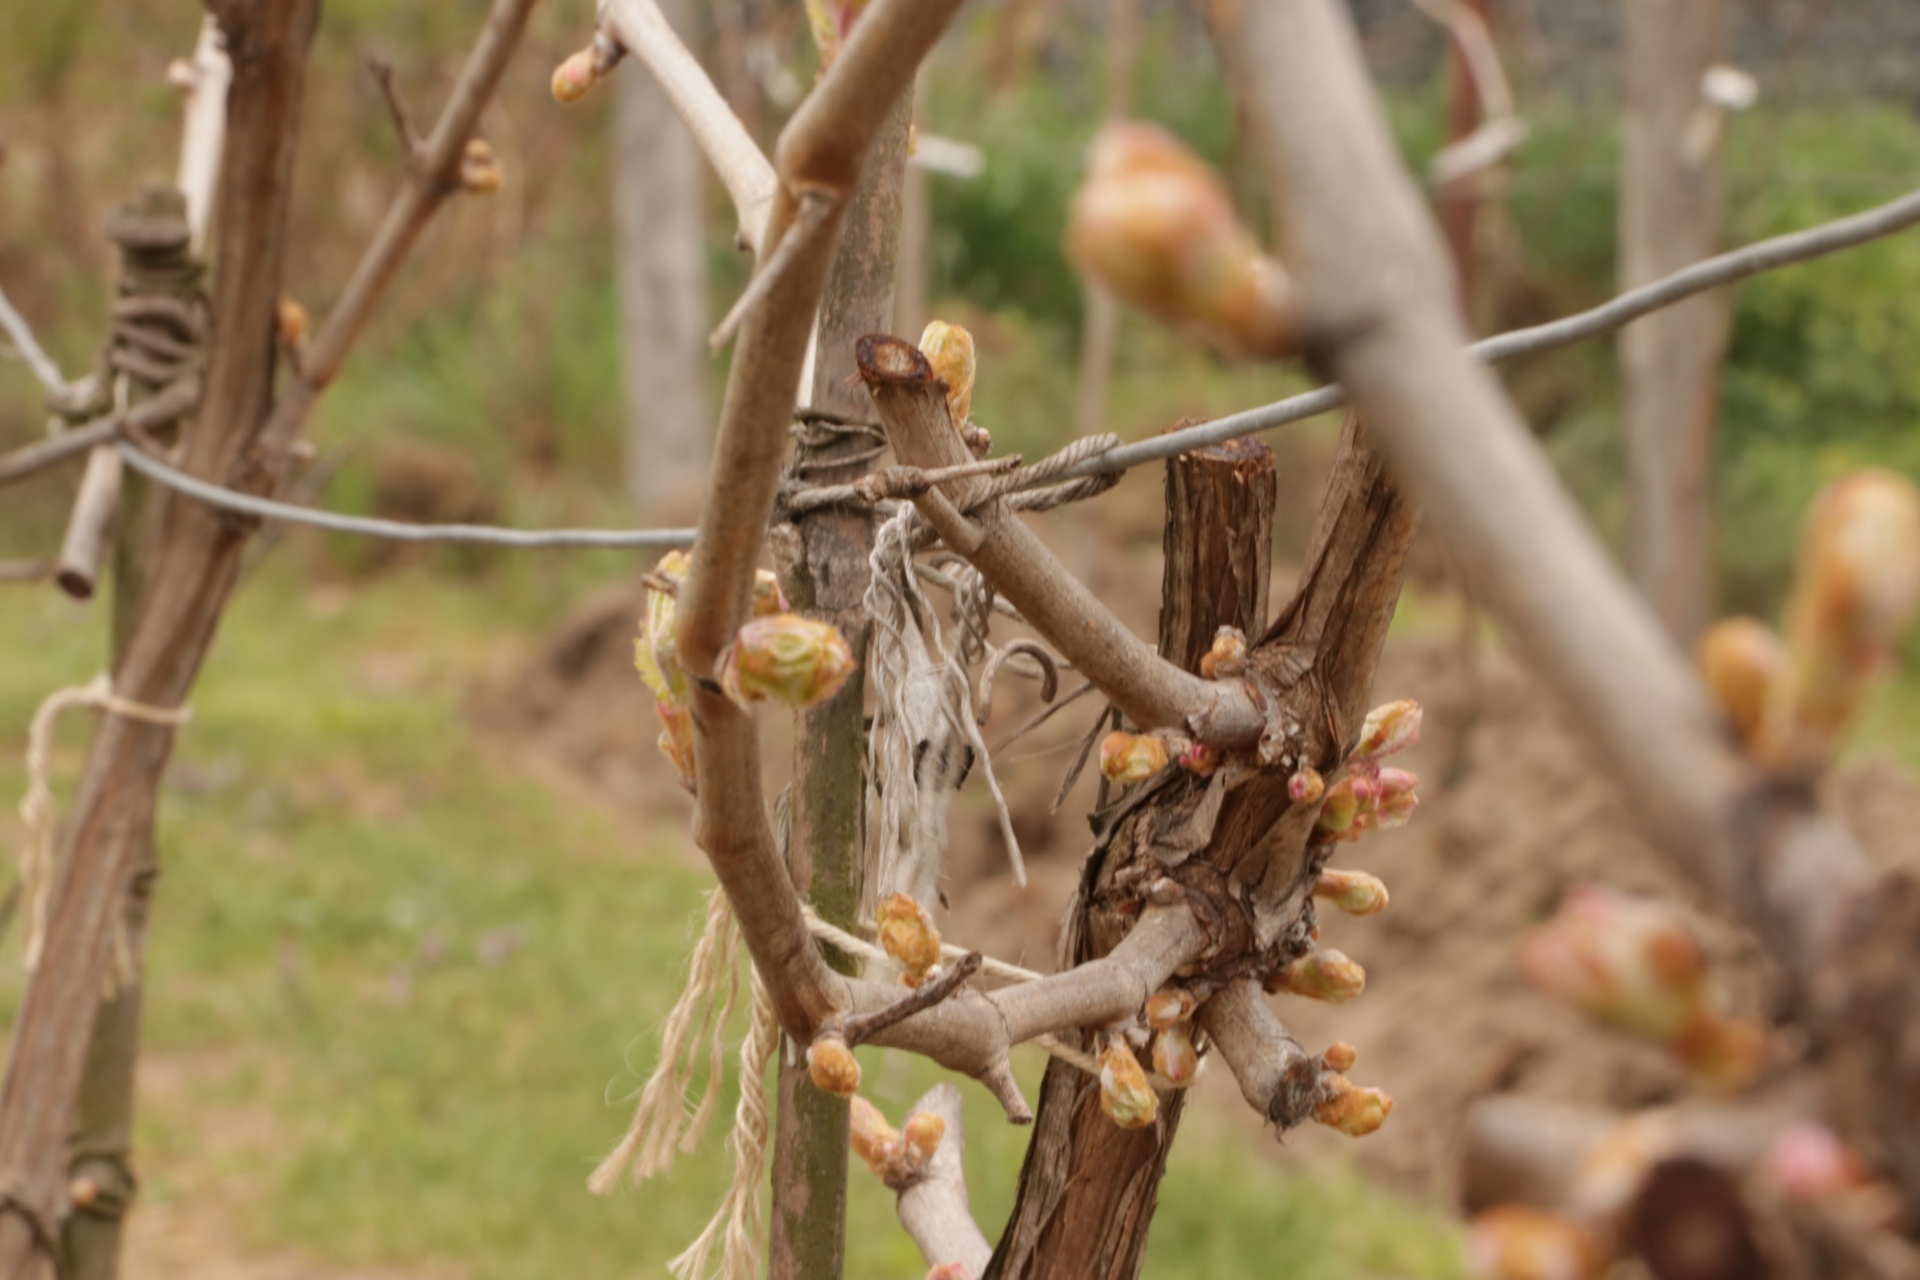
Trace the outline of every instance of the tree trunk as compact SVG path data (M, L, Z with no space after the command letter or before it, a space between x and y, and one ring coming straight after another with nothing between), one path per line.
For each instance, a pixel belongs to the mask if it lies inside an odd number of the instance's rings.
M692 515L706 473L709 421L706 281L702 219L703 172L695 141L653 78L637 66L616 76L612 139L622 365L626 405L625 452L628 491L637 508L651 519L668 523ZM688 0L662 0L667 18L683 32L689 24Z
M792 562L783 566L790 603L799 612L833 622L852 647L855 673L835 697L798 715L788 863L796 886L823 918L850 929L855 923L862 887L865 666L871 625L863 607L874 537L873 514L866 508L823 508L795 520ZM910 91L897 102L874 143L822 298L810 408L855 421L872 421L872 404L855 374L854 345L859 336L887 328L892 316L902 188L912 97ZM815 1088L790 1045L778 1075L769 1274L776 1280L835 1280L843 1266L848 1160L848 1102ZM795 453L794 472L808 483L845 483L868 470L877 451L872 433L815 424ZM829 960L850 973L851 961L828 948Z
M1703 627L1710 605L1710 505L1714 421L1729 322L1728 295L1718 292L1699 296L1629 325L1620 341L1630 479L1631 564L1638 586L1672 636L1686 646ZM1621 285L1631 289L1710 255L1718 248L1723 210L1718 119L1701 95L1702 74L1719 59L1724 42L1725 0L1625 0L1627 98L1619 223Z
M0 1084L0 1276L12 1280L45 1274L71 1209L63 1155L82 1082L89 1038L114 953L115 922L149 847L160 778L173 745L173 728L108 714L96 734L66 832L47 922L47 945L18 1012L4 1086ZM275 347L274 315L279 297L307 53L318 16L318 0L265 0L254 6L223 6L220 17L235 69L228 105L229 142L219 203L221 232L213 309L219 340L212 351L183 469L199 477L226 480L258 433L270 408ZM150 707L175 708L186 702L239 569L240 557L252 525L183 498L167 501L142 601L116 673L119 695Z
M1160 1182L1183 1108L1184 1091L1163 1097L1158 1124L1150 1128L1122 1130L1100 1110L1098 1081L1076 1068L1051 1060L1045 1074L1035 1129L1021 1174L1018 1200L988 1275L1012 1280L1016 1277L1072 1276L1124 1280L1139 1274ZM1249 438L1178 457L1168 462L1160 653L1187 670L1197 670L1219 626L1234 626L1253 637L1263 631L1267 614L1272 530L1277 487L1271 450ZM1105 955L1111 948L1090 920L1092 896L1083 888L1069 916L1060 958L1062 969Z

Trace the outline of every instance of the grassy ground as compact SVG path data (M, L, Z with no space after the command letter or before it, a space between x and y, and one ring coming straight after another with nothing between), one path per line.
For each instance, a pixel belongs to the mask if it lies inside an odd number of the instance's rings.
M603 1200L585 1194L583 1176L624 1127L627 1096L653 1058L655 1029L673 997L706 880L675 812L650 825L608 811L506 743L478 737L461 712L472 682L512 671L573 584L620 567L612 557L513 563L467 581L413 569L352 587L303 582L302 559L288 555L245 586L194 701L196 721L181 739L161 820L164 858L138 1143L150 1224L216 1215L175 1266L198 1275L218 1256L295 1253L326 1267L419 1266L477 1278L656 1275L706 1218L724 1180L719 1133L659 1184ZM1455 1244L1442 1221L1336 1176L1306 1180L1263 1156L1242 1117L1202 1110L1188 1122L1161 1203L1149 1275L1452 1275ZM0 791L18 794L25 725L39 697L98 668L102 618L38 590L13 589L0 613ZM995 1122L982 1091L968 1084L970 1178L980 1219L993 1230L1009 1209L1024 1133ZM890 1198L863 1174L855 1184L849 1275L917 1277L921 1263L892 1221ZM875 1099L895 1113L938 1074L924 1064L891 1057L868 1064ZM59 777L70 785L87 729L73 722L60 733ZM11 1014L19 980L8 962L0 1014Z

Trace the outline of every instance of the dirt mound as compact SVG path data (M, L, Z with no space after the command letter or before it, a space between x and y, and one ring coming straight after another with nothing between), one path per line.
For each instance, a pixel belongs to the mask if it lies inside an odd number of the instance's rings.
M1280 1016L1310 1049L1344 1039L1360 1051L1355 1079L1388 1089L1398 1104L1385 1130L1360 1144L1312 1126L1288 1138L1287 1150L1302 1159L1354 1158L1366 1171L1412 1189L1441 1193L1451 1179L1455 1130L1468 1102L1484 1093L1510 1090L1621 1108L1659 1103L1688 1092L1688 1080L1662 1052L1601 1031L1525 986L1514 963L1521 936L1552 911L1565 887L1583 879L1688 903L1708 944L1727 1004L1745 1015L1766 1019L1771 988L1767 966L1749 939L1716 915L1653 856L1546 697L1491 640L1471 650L1452 639L1394 638L1375 686L1378 698L1418 697L1428 710L1426 738L1406 762L1424 779L1421 806L1407 829L1375 834L1341 851L1336 864L1371 871L1387 880L1394 902L1384 915L1354 920L1323 912L1324 944L1344 949L1368 969L1365 996L1339 1008L1283 998ZM967 781L952 821L949 937L1010 960L1050 970L1059 923L1088 842L1084 819L1096 780L1084 777L1057 812L1049 812L1063 773L1098 707L1089 697L996 758L1031 875L1024 890L1013 885L992 811L978 777ZM590 600L559 630L538 666L490 713L625 804L683 806L686 800L655 750L653 716L630 664L637 596L625 590ZM1831 786L1870 849L1888 859L1920 819L1920 784L1891 765L1866 764L1844 770ZM990 744L1041 706L1030 687L1015 686L996 710ZM1223 1071L1214 1071L1207 1090L1242 1107ZM769 761L778 764L787 747L769 744Z

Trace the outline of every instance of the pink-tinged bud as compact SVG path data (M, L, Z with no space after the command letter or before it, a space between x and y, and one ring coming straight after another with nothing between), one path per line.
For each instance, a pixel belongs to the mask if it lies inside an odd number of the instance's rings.
M1147 780L1168 764L1168 749L1162 739L1150 734L1132 734L1116 730L1105 736L1100 747L1100 766L1103 776L1115 783L1127 785Z
M1194 996L1189 991L1178 989L1162 990L1150 997L1145 1006L1144 1017L1150 1029L1159 1030L1191 1020L1197 1006Z
M562 105L571 105L583 99L599 80L599 73L592 49L583 49L568 56L553 73L550 87L553 98Z
M636 643L635 666L656 698L678 702L685 699L685 681L678 662L674 632L677 590L684 581L690 564L690 558L683 551L669 551L648 574L640 638Z
M1415 745L1419 740L1423 717L1422 707L1415 699L1401 699L1375 708L1369 712L1363 724L1359 743L1354 754L1374 758L1385 757Z
M655 710L664 728L656 741L660 749L674 765L684 788L690 792L696 790L696 779L691 710L684 704L656 698Z
M1168 1082L1183 1084L1193 1079L1198 1069L1198 1059L1195 1047L1188 1033L1179 1026L1170 1026L1157 1032L1152 1049L1152 1059L1155 1071Z
M823 72L830 67L849 35L853 26L867 6L868 0L805 0L810 28L821 59L821 68Z
M1290 776L1288 783L1288 795L1294 803L1311 804L1321 799L1326 790L1323 777L1317 770L1310 767L1303 767Z
M1716 1093L1736 1093L1747 1087L1758 1076L1768 1057L1769 1042L1765 1029L1757 1023L1724 1017L1703 1006L1689 1024L1668 1042L1668 1047L1689 1069L1700 1083Z
M1568 891L1557 914L1533 932L1523 944L1520 959L1522 974L1543 992L1564 1001L1615 1028L1659 1042L1671 1042L1699 1018L1703 1006L1704 954L1684 918L1662 903L1628 897L1597 886L1581 885Z
M764 697L794 708L810 707L833 696L851 675L855 665L850 647L833 625L789 613L754 619L741 627L733 643L722 653L716 675L726 697L744 709Z
M910 1173L916 1174L925 1169L939 1146L946 1132L946 1121L939 1115L927 1112L917 1112L909 1116L901 1132L903 1157Z
M1338 1073L1321 1078L1323 1100L1316 1104L1313 1115L1316 1122L1335 1129L1351 1137L1364 1137L1378 1130L1384 1124L1394 1105L1392 1097L1380 1089L1356 1086Z
M1405 769L1386 767L1378 771L1377 784L1370 824L1374 829L1387 830L1407 825L1418 802L1416 791L1419 781L1418 776Z
M1326 899L1345 914L1360 916L1375 914L1385 909L1389 903L1389 894L1383 881L1367 872L1326 868L1321 873L1313 891L1316 897Z
M885 1179L887 1171L897 1163L901 1148L901 1136L871 1102L856 1093L850 1097L849 1132L851 1150L877 1175Z
M1248 646L1244 632L1232 626L1221 626L1217 631L1209 651L1200 660L1199 671L1203 678L1212 679L1237 677L1245 674L1247 668Z
M1284 358L1298 349L1298 320L1290 282L1278 263L1266 255L1239 219L1228 190L1211 168L1171 134L1151 124L1119 120L1104 127L1093 144L1088 175L1073 201L1066 236L1067 253L1078 269L1128 302L1230 354L1263 358Z
M904 967L908 985L917 987L929 970L941 963L941 939L931 915L913 898L905 894L894 894L879 905L876 914L878 939L884 951Z
M82 1210L89 1209L98 1201L101 1191L100 1185L94 1178L81 1176L71 1180L69 1186L69 1197L73 1208Z
M1138 1128L1153 1124L1157 1116L1158 1101L1134 1052L1123 1040L1113 1039L1100 1056L1101 1105L1104 1112L1122 1129Z
M930 1269L924 1280L977 1280L963 1264L956 1262L941 1263Z
M1761 728L1771 701L1781 688L1789 667L1786 651L1771 629L1755 619L1739 617L1721 620L1708 629L1696 647L1696 664L1711 694L1727 714L1741 741L1750 745Z
M950 418L956 424L968 422L976 374L975 346L971 333L964 327L936 320L927 324L920 338L919 349L927 358L935 375L945 383Z
M861 1078L861 1069L853 1052L842 1038L835 1034L827 1034L814 1041L808 1048L806 1057L810 1078L816 1087L825 1092L850 1098L857 1091Z
M1609 1262L1604 1249L1579 1223L1553 1211L1522 1205L1499 1205L1480 1214L1471 1225L1465 1251L1469 1274L1479 1280L1593 1280L1604 1272Z
M1756 1172L1761 1180L1788 1200L1809 1205L1868 1185L1865 1171L1855 1154L1832 1130L1823 1125L1810 1123L1793 1126L1778 1136L1763 1157Z
M1184 769L1201 777L1210 777L1216 772L1223 760L1222 751L1213 745L1190 741L1178 755L1178 764Z
M1336 948L1324 948L1301 956L1270 975L1265 988L1272 993L1282 992L1334 1004L1343 1003L1361 994L1365 989L1366 976L1364 968Z
M1851 722L1873 676L1890 660L1892 646L1920 604L1920 495L1906 479L1885 471L1863 471L1830 484L1814 502L1803 525L1794 584L1786 615L1787 648L1792 662L1792 699L1782 699L1765 725L1770 759L1825 759Z
M1335 1042L1322 1053L1321 1062L1326 1070L1338 1074L1350 1070L1357 1061L1357 1051L1351 1044L1344 1042Z
M469 138L465 146L460 168L460 181L463 188L474 193L488 194L499 190L504 181L490 145L484 138Z

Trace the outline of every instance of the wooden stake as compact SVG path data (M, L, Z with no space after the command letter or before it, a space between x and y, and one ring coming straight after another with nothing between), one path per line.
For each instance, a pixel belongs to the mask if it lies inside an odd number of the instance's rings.
M154 885L159 873L156 848L149 831L127 887L116 940L113 994L102 1001L94 1020L68 1144L68 1182L76 1203L61 1238L70 1280L113 1280L119 1270L125 1214L131 1205L137 1184L130 1163L134 1089L144 990L144 945ZM109 220L109 232L123 255L119 299L160 298L196 306L203 268L189 253L188 202L175 190L150 188ZM115 533L111 628L112 669L118 674L132 633L154 528L150 507L155 494L151 483L134 472L123 477L120 456L111 446L101 446L91 455L73 525L79 526L100 458L111 458L111 494L120 512ZM62 556L61 587L84 598L95 586L105 543L101 538L82 556ZM160 384L127 374L127 405L150 403ZM152 434L160 443L171 443L178 423L153 426ZM84 593L74 591L85 568Z
M788 864L794 882L824 919L848 929L855 923L863 877L864 671L871 625L863 607L874 537L873 515L867 508L823 508L796 518L797 552L782 574L794 609L834 622L854 650L855 674L834 698L799 715ZM858 420L871 418L873 410L865 389L853 378L855 339L886 327L891 319L911 90L895 106L875 141L822 297L811 406ZM782 1056L776 1113L769 1275L776 1280L834 1280L843 1267L848 1158L848 1103L813 1087L804 1064L791 1053ZM870 469L876 451L870 435L842 433L827 441L804 443L795 456L809 483L847 483ZM850 960L829 949L829 959L844 972L853 971Z

